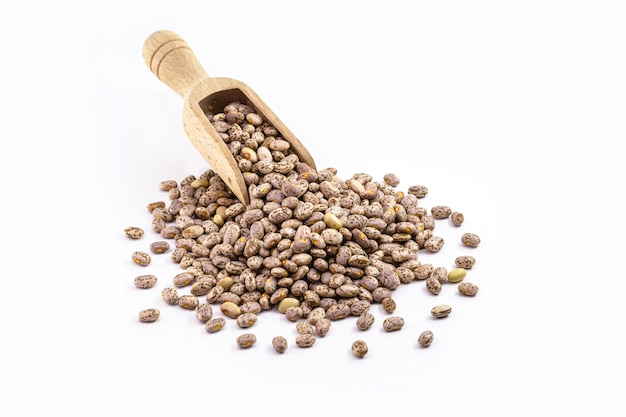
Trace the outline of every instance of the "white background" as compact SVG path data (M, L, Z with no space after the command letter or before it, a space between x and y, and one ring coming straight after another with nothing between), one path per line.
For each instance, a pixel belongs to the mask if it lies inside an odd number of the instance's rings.
M2 211L4 238L1 308L1 403L13 415L57 414L70 415L166 415L194 413L333 415L339 411L365 415L564 415L569 413L623 415L624 332L623 153L626 107L626 10L620 1L513 1L381 2L127 1L36 1L5 4L0 12L2 105ZM145 205L165 197L157 183L199 174L208 167L183 134L181 116L183 100L149 71L140 55L145 37L160 28L175 31L189 43L209 75L235 78L251 86L310 150L320 167L335 166L343 177L366 171L380 180L387 171L400 175L400 190L421 183L431 190L423 205L445 204L463 212L467 220L460 230L439 222L437 232L447 240L442 252L422 259L444 267L465 250L457 241L462 230L480 234L482 245L471 253L479 260L467 278L482 288L476 298L461 298L451 285L435 298L418 282L397 289L395 296L407 326L397 333L355 331L352 320L336 321L329 335L308 350L294 347L294 326L277 313L262 314L253 329L259 340L252 349L238 350L233 341L240 332L232 322L219 334L209 335L190 312L163 304L159 289L139 290L132 286L133 277L148 271L131 263L130 254L156 240ZM162 254L148 267L163 288L179 269ZM138 310L154 306L161 309L162 317L150 326L136 321ZM370 343L370 353L361 361L350 355L350 343L359 337ZM453 305L453 314L440 322L428 317L431 306L443 302ZM276 334L286 335L292 346L283 356L272 352L269 340ZM417 335L430 327L436 339L428 350L416 346ZM133 224L148 231L141 241L130 241L122 231ZM375 306L379 326L384 315Z

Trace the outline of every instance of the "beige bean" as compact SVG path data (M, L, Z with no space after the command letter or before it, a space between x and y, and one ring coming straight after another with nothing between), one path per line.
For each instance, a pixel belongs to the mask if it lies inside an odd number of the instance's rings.
M255 335L251 333L246 333L237 337L236 342L238 347L244 349L250 348L251 347L256 343L257 339Z
M365 357L368 352L368 346L366 342L362 340L357 340L352 343L352 345L351 350L354 355L359 358L361 358Z
M183 295L179 297L178 301L178 305L183 308L186 309L191 310L195 310L197 306L198 308L199 302L199 301L197 297L187 294L189 295Z
M249 312L247 313L243 313L236 317L236 320L239 327L243 328L247 328L252 326L256 323L258 318L256 314L254 313Z
M153 253L157 254L161 254L166 252L170 249L170 245L168 242L164 241L156 241L152 243L151 243L149 247L150 251Z
M291 307L299 307L300 303L301 302L297 299L292 297L284 297L278 304L278 311L281 313L285 313L288 308Z
M470 269L474 266L476 262L475 258L471 256L464 255L462 256L458 256L455 260L455 265L460 268L469 269Z
M386 318L383 322L383 329L387 332L397 331L399 330L404 326L405 322L403 318L398 316L393 316Z
M286 338L282 336L277 336L272 339L272 346L274 347L275 351L282 354L283 353L288 349L288 342Z
M226 301L222 303L221 302L220 308L221 312L228 317L235 319L240 315L241 315L241 310L239 306L233 302L231 301Z
M446 317L451 313L452 309L449 305L442 304L436 306L431 309L431 315L436 318L442 318Z
M479 289L480 288L476 285L472 283L468 282L462 282L457 286L459 293L460 293L466 296L474 296L478 293Z
M142 266L146 266L150 264L151 263L151 259L150 255L144 252L139 251L135 251L131 256L131 258L135 264Z
M164 288L161 292L162 297L167 304L172 305L177 305L178 303L179 296L177 292L174 288L166 287L168 288Z
M226 320L223 318L219 317L217 318L213 318L207 321L205 326L205 330L209 333L214 333L220 331L226 324Z
M465 278L467 274L467 270L463 268L455 268L448 272L448 281L452 283L457 283L461 281Z
M198 320L204 323L208 322L212 317L213 315L212 306L208 303L201 303L196 307L195 312L196 316Z
M157 283L157 277L154 275L148 274L150 275L141 275L134 278L134 285L138 288L144 289L148 289L154 287Z
M140 311L138 317L141 322L153 322L157 320L160 316L160 311L157 309L153 308L149 308Z
M480 244L481 240L478 235L477 235L473 233L466 233L461 236L461 242L466 246L474 248L478 246Z
M430 346L434 338L434 336L433 332L429 330L425 330L419 335L418 340L418 344L423 347L427 347Z
M144 230L138 227L132 226L131 227L127 227L124 231L125 235L130 238L133 239L137 239L141 238L144 234Z
M315 332L319 337L323 337L327 335L332 325L332 321L326 318L321 318L323 319L318 320L315 325Z
M306 334L301 334L296 337L295 342L297 346L303 348L307 348L312 346L315 344L316 340L315 336L311 333L304 333Z

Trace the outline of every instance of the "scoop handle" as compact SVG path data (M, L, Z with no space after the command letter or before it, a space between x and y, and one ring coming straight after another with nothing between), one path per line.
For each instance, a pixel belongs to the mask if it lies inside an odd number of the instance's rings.
M174 32L166 30L159 30L148 36L144 43L143 50L143 58L152 73L184 99L186 99L193 88L199 82L209 77L200 64L195 54L186 41Z

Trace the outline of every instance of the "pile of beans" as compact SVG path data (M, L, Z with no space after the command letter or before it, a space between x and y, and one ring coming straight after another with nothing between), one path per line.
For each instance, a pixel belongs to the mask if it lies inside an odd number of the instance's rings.
M151 229L161 237L150 244L149 251L135 251L130 257L139 267L151 264L151 255L167 253L182 269L161 292L164 302L193 311L209 333L217 332L228 323L224 317L213 317L213 305L244 330L253 327L260 313L274 309L296 324L299 335L295 342L298 347L311 347L317 338L326 335L333 321L356 315L358 329L368 330L375 320L369 310L372 304L379 303L390 316L395 310L394 289L420 279L432 294L437 295L447 283L459 283L458 290L462 295L475 296L479 287L463 280L476 261L472 256L459 256L454 261L457 267L449 271L444 267L420 262L419 251L438 252L446 242L434 232L436 220L448 219L456 228L463 224L464 214L441 204L429 210L417 203L429 192L425 185L412 185L405 192L397 189L400 181L396 175L387 173L379 183L367 173L357 173L347 179L340 179L335 168L317 170L302 162L275 128L266 122L249 105L235 102L225 106L223 113L206 115L236 160L249 190L250 203L247 207L231 193L222 179L211 168L198 176L190 175L180 180L163 180L158 186L169 198L146 205L152 216ZM138 275L134 285L142 289L155 288L158 279L153 275ZM388 316L382 326L387 331L400 330L405 323L402 317ZM160 311L152 307L139 312L139 321L152 322L159 318ZM481 240L475 233L463 233L460 241L470 249L478 246ZM245 333L236 342L242 348L252 347L257 340L253 333ZM451 307L439 304L430 311L434 317L442 318L450 315ZM144 237L143 228L130 226L124 232L131 240ZM367 343L358 339L352 349L357 358L367 354ZM432 331L426 329L418 339L419 346L428 347L433 339ZM286 352L287 340L279 335L271 341L277 352Z

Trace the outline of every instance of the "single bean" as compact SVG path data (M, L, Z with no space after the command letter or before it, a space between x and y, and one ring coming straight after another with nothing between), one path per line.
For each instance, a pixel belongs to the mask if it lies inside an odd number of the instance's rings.
M152 322L156 321L159 317L161 312L157 309L153 308L149 308L140 311L138 316L140 321L143 322Z
M219 317L217 318L213 318L207 321L205 326L205 330L210 333L214 333L220 331L226 324L226 320L223 318Z
M134 278L134 284L137 288L146 289L151 288L155 286L157 282L157 277L154 275L141 275Z
M450 314L452 310L450 306L449 305L441 304L443 305L438 305L432 308L431 311L431 315L436 318L442 318L446 317Z
M239 348L245 349L251 347L256 343L257 339L255 335L251 333L246 333L237 337L236 341Z
M404 326L405 322L403 318L398 316L387 317L383 322L383 329L388 332L396 331L401 329Z
M366 342L362 340L357 340L352 343L352 347L351 348L352 352L356 357L361 358L365 357L368 352L368 346Z
M288 342L287 339L282 336L277 336L272 339L272 346L274 347L275 351L279 353L283 353L287 350L288 346Z
M433 340L434 336L433 332L429 330L425 330L419 335L418 340L419 345L423 347L427 347L430 346Z
M448 274L448 281L452 283L457 283L461 281L465 278L467 274L467 270L463 268L456 268L451 270Z
M151 260L151 259L150 255L144 252L138 251L134 251L131 257L131 258L135 264L142 266L146 266L150 264Z
M141 238L144 234L144 230L138 227L130 226L132 227L127 227L124 231L125 235L130 238L133 239L137 239Z
M463 282L458 285L458 291L462 294L466 296L474 296L478 293L479 289L480 288L476 285L472 283L467 282Z

